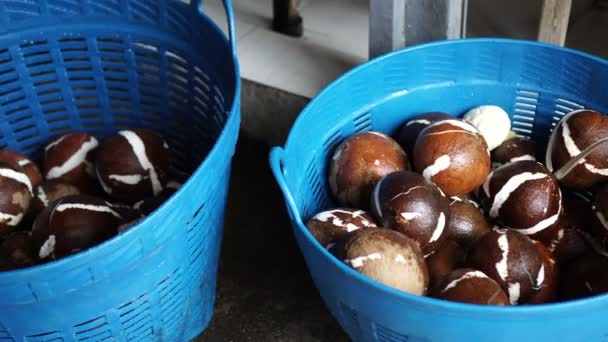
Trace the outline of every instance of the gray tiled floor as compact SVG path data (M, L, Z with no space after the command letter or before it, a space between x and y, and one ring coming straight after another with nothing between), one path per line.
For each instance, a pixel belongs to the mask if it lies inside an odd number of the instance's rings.
M367 60L368 54L368 0L301 0L301 11L304 21L304 36L298 39L284 36L270 30L272 15L272 0L234 0L238 38L238 46L242 75L246 79L302 96L311 97L345 71ZM469 0L468 37L490 36L535 39L543 0ZM567 45L575 48L608 58L608 5L600 6L592 4L596 2L607 4L608 0L575 0ZM224 28L225 22L218 0L206 0L206 11Z
M301 11L305 19L305 30L303 38L294 38L275 33L270 29L272 17L272 0L234 0L238 41L239 60L241 64L241 74L246 79L302 96L313 97L319 90L349 69L367 60L368 24L368 6L366 0L302 0ZM223 13L217 1L207 1L207 14L225 29L225 21Z

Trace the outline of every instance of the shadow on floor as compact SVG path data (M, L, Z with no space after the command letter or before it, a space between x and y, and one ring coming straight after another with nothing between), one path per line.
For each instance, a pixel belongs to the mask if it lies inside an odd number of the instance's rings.
M343 341L348 340L337 323L326 309L309 275L292 233L288 217L278 188L268 166L268 146L241 134L233 164L231 184L219 273L217 300L213 317L209 327L195 342L212 341Z

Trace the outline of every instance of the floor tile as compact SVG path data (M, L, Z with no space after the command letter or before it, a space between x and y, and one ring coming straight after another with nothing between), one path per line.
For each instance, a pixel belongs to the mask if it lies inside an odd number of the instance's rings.
M327 42L320 42L311 37L293 38L271 32L260 28L257 28L239 42L239 57L242 69L242 77L303 96L312 97L326 85L348 70L364 61L362 57L351 55L337 48L328 46Z
M368 1L338 0L312 0L303 6L301 12L304 19L305 36L322 44L327 44L348 54L359 56L365 59L368 57L369 17L369 10Z
M225 11L223 7L219 2L214 1L210 1L204 4L204 11L225 33L227 30L227 21L225 15ZM235 12L235 23L237 34L237 41L250 32L255 28L255 26L242 19L242 16L240 12Z

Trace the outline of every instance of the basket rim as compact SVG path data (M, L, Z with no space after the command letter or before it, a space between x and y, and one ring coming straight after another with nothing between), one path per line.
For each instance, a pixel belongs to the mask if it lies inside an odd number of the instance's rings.
M521 45L548 48L558 51L563 51L602 63L608 66L608 60L602 58L588 53L573 49L552 44L535 41L519 39L497 38L465 38L463 39L444 40L421 44L386 53L359 65L348 71L322 89L304 108L300 113L294 122L284 145L284 150L288 151L291 144L293 144L291 132L300 125L303 120L305 115L318 100L318 98L327 96L337 85L342 83L353 75L369 67L373 64L381 63L383 61L405 53L409 53L414 51L428 49L438 46L465 44L477 44L481 43L490 44L517 44Z
M530 305L500 306L480 305L448 301L425 296L419 296L407 293L390 287L365 276L341 262L325 249L309 232L298 213L292 223L293 228L304 235L307 243L314 246L312 253L322 253L324 258L330 259L331 264L346 277L352 278L366 287L372 292L379 292L390 296L392 300L413 307L422 308L435 311L444 315L457 315L463 317L474 317L478 321L481 313L487 320L504 319L519 321L529 319L543 313L547 317L564 317L583 310L608 306L608 293L584 298L555 303ZM581 51L541 42L527 40L498 38L468 38L464 39L446 40L422 44L387 53L360 65L347 72L327 86L308 103L294 123L284 146L285 154L290 150L290 146L297 144L291 133L301 125L306 115L320 98L332 93L333 88L345 81L351 76L372 65L405 53L423 49L431 49L437 46L464 44L516 44L534 47L550 48L556 51L563 51L602 63L608 67L608 60Z
M199 19L204 21L206 25L210 25L212 30L221 37L230 56L234 71L234 93L229 108L225 109L228 115L226 120L212 147L204 158L191 174L177 190L155 210L128 229L97 245L60 259L28 267L0 272L0 286L13 283L18 279L26 279L27 283L32 278L37 278L41 274L55 272L67 269L72 269L83 266L83 261L92 259L94 255L115 249L126 239L135 239L142 227L153 221L158 221L162 215L166 214L167 207L172 204L185 193L193 182L194 176L200 175L205 164L216 155L221 152L219 148L220 142L230 138L228 128L237 125L237 138L240 118L240 95L241 91L240 68L236 51L231 50L229 38L215 22L205 13L197 12ZM94 281L90 282L86 286L93 285L113 275L109 272L102 277L95 277ZM151 249L146 254L157 253L159 249ZM131 266L126 264L124 270Z

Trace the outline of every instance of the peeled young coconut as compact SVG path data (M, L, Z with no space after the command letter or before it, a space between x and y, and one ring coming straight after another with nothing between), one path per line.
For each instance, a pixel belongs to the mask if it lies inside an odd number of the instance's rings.
M580 190L587 189L595 185L608 180L608 143L608 118L600 112L589 110L576 110L564 116L556 126L550 137L545 158L545 164L561 184L568 188Z
M439 286L434 289L432 296L441 299L458 302L486 305L497 305L504 306L510 304L507 296L498 283L482 272L474 269L466 268L461 268L453 271L447 275Z
M307 222L307 228L320 244L325 247L337 241L346 239L359 230L377 226L370 214L358 209L342 208L337 208L318 213Z
M419 246L415 241L396 231L387 229L366 229L352 237L345 246L346 263L359 272L368 277L386 285L406 292L418 295L426 295L429 283L428 269Z
M505 110L498 106L492 105L483 105L470 110L464 115L463 119L477 128L483 136L488 146L489 150L493 150L502 144L508 137L510 133L511 125L510 119Z

